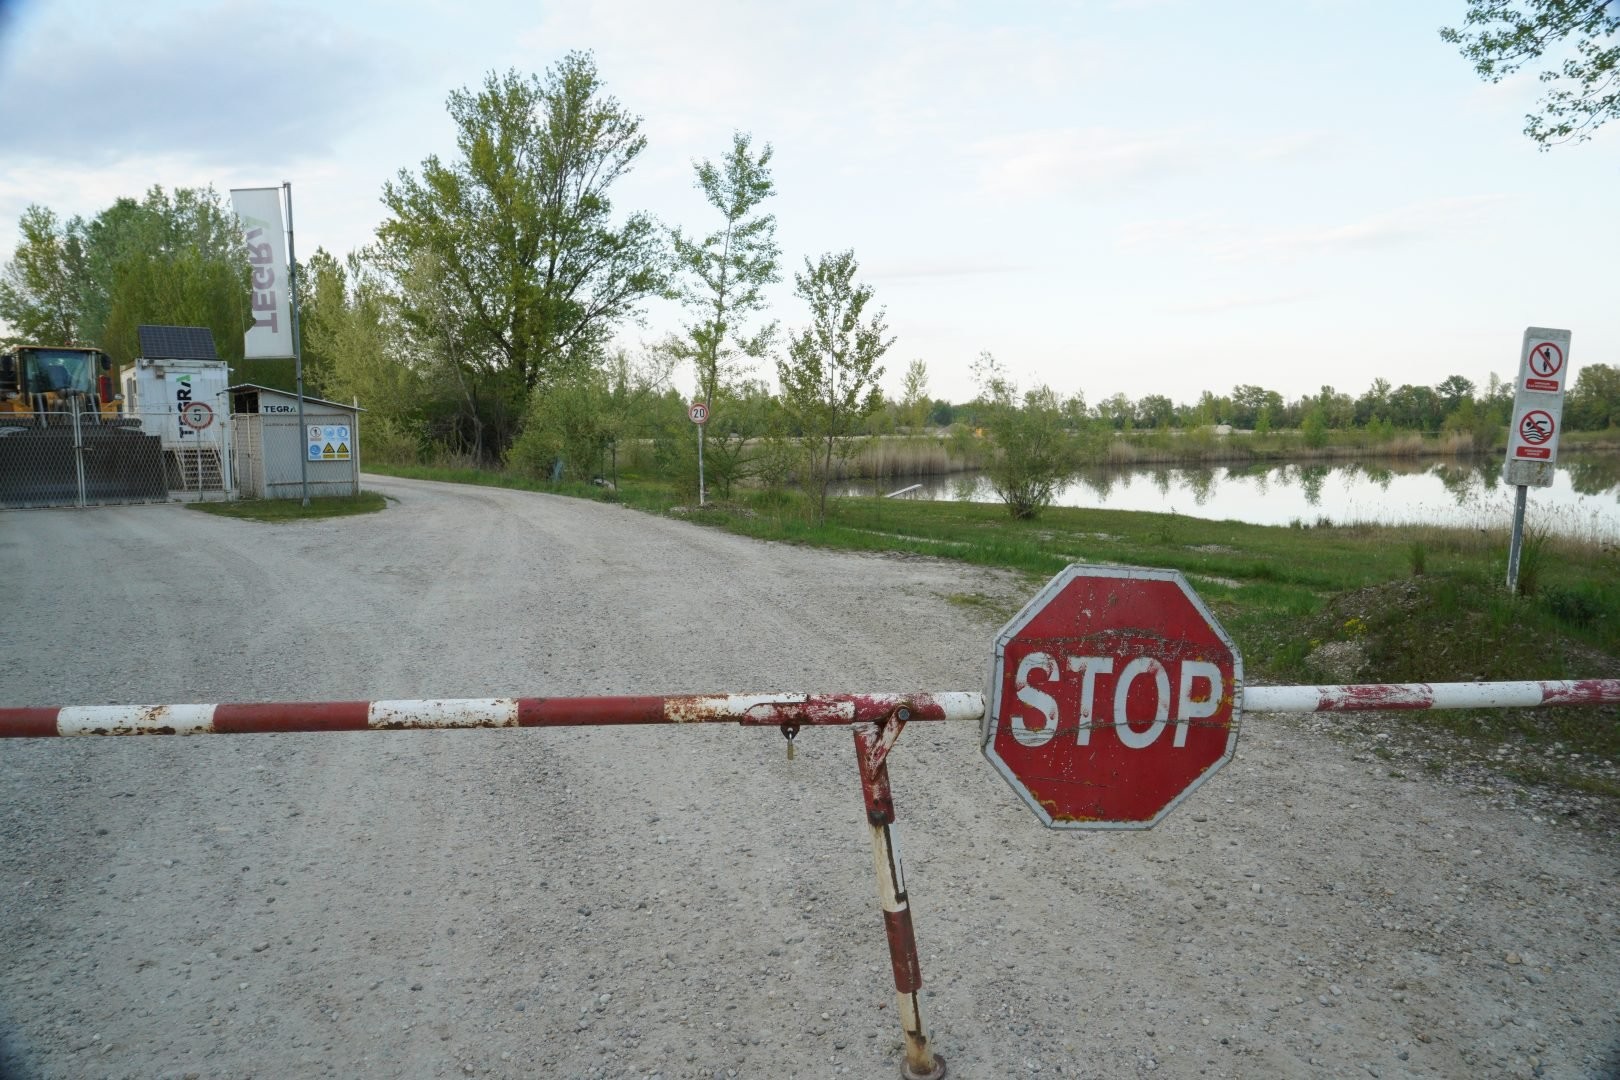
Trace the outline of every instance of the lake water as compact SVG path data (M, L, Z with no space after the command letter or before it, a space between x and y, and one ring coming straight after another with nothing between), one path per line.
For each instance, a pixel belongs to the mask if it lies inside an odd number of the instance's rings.
M1335 523L1433 524L1505 529L1511 526L1514 489L1500 483L1501 461L1425 460L1413 460L1219 466L1200 468L1166 467L1092 468L1081 471L1061 487L1055 501L1058 505L1176 513L1215 520L1229 519L1269 525L1315 524L1323 518ZM1529 489L1526 524L1589 540L1620 541L1620 458L1590 455L1559 462L1553 486ZM909 497L953 501L999 502L986 477L980 472L922 479L922 489ZM914 481L851 481L841 486L842 495L881 495L907 486Z

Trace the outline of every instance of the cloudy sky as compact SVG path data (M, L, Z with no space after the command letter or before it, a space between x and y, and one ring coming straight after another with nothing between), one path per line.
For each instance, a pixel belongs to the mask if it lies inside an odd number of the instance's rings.
M1252 382L1294 397L1328 384L1357 395L1375 378L1433 385L1448 375L1512 378L1525 325L1571 328L1573 363L1620 363L1620 218L1620 123L1588 142L1539 153L1520 131L1539 90L1531 76L1486 86L1436 31L1461 19L1465 0L1297 0L1216 4L1194 0L854 4L653 0L287 4L102 0L0 0L0 258L9 257L27 204L88 215L151 186L261 186L293 181L297 251L346 253L367 243L380 219L382 184L429 155L455 153L444 97L495 70L543 71L570 49L591 49L611 93L643 119L649 146L615 201L696 232L714 224L690 174L693 159L722 155L737 128L775 145L776 213L787 270L823 252L853 247L898 340L888 359L890 392L911 358L926 360L935 396L971 397L970 362L989 349L1022 380L1087 397L1164 393L1178 401ZM659 305L623 338L631 346L674 328L679 313ZM790 328L805 318L788 276L775 293L775 315Z

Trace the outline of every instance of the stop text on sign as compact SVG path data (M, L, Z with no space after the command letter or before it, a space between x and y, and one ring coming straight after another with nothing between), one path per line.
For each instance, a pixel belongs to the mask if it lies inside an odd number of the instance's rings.
M1024 747L1042 747L1066 727L1055 689L1066 682L1078 681L1077 692L1064 695L1077 703L1077 715L1072 726L1077 746L1090 746L1099 700L1112 702L1108 725L1125 747L1141 750L1152 746L1173 722L1172 748L1186 747L1189 722L1214 716L1221 707L1223 674L1218 664L1199 660L1164 660L1146 655L1130 658L1117 670L1114 656L1056 656L1043 652L1031 652L1019 661L1014 682L1017 699L1026 708L1013 710L1009 717L1011 735ZM1031 713L1042 720L1038 727L1030 723ZM1141 700L1145 692L1151 696L1145 709Z

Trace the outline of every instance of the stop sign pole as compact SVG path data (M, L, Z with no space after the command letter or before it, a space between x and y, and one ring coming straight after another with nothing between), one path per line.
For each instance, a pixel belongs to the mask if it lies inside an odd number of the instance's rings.
M1056 576L995 637L982 742L983 754L1044 824L1055 829L1150 828L1229 760L1235 751L1243 685L1241 656L1227 633L1178 571L1073 565Z

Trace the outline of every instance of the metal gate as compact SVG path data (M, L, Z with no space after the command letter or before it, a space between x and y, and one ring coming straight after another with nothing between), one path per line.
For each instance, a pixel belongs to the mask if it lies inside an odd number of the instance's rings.
M37 411L21 423L0 423L0 508L31 508L161 502L172 499L232 498L234 488L228 442L223 436L227 420L209 410L144 409L108 418L73 401L69 411Z

